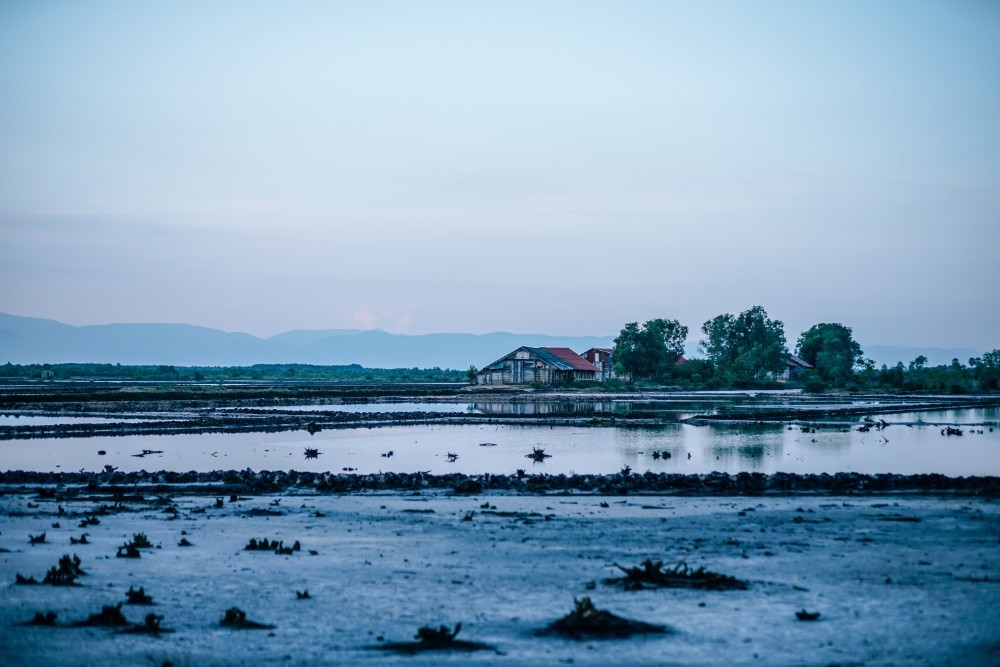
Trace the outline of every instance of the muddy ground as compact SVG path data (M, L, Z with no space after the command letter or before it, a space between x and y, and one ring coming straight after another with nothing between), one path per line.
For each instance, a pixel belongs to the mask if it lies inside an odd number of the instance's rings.
M457 496L443 489L323 495L296 486L272 494L187 495L185 486L113 496L98 486L72 496L55 493L55 487L13 486L0 499L0 665L51 665L446 664L829 665L994 665L1000 663L1000 508L995 497L953 494L701 496L514 495L499 491ZM602 581L647 558L702 567L748 582L746 590L665 589L629 591ZM583 597L620 616L666 626L667 633L606 640L535 636ZM130 586L143 588L155 605L121 607L128 622L139 623L152 610L171 634L121 634L104 627L65 627L122 600ZM411 640L419 627L462 622L461 639L488 644L496 650L396 654L377 647ZM80 586L16 585L16 575L40 579L65 553L80 557ZM237 607L273 630L239 630L219 625L227 609ZM301 543L290 554L243 550L251 538ZM117 549L141 531L151 542L138 559L116 557ZM56 612L56 627L17 627L38 612ZM818 621L798 621L798 611L819 612ZM69 544L87 532L88 544ZM92 516L101 522L80 528ZM45 542L28 543L43 532Z

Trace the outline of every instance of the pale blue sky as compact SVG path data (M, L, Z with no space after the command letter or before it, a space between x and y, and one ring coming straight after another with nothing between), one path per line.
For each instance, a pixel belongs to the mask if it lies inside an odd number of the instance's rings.
M293 328L376 327L405 332L510 330L565 334L608 334L629 320L676 317L695 331L706 318L760 304L787 325L790 340L816 321L843 321L869 344L1000 346L1000 3L991 1L807 2L351 2L7 2L0 14L0 311L80 323L180 321L266 335Z

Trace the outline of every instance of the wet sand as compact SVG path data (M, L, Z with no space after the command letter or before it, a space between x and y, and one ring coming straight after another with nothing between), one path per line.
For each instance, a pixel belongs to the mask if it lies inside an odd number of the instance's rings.
M0 510L0 664L106 665L389 664L784 665L987 665L1000 663L1000 508L994 496L916 493L731 496L524 494L497 490L456 497L450 488L325 494L294 485L272 494L190 495L194 487L133 488L115 498L106 485L80 487L77 495L61 495L53 488L14 484L7 474ZM626 591L601 583L619 572L613 564L634 565L647 558L678 561L747 580L748 590L708 591L685 589ZM590 596L599 607L626 617L668 626L668 634L602 641L538 637L534 632L567 613L581 596ZM119 634L104 628L14 627L39 612L56 611L58 624L70 624L124 599L129 586L142 587L154 598L154 607L123 606L124 615L135 624L152 610L176 633L157 636ZM495 652L398 655L367 648L410 639L420 626L462 623L461 639L495 645ZM15 586L16 573L41 579L63 554L77 554L86 573L79 587ZM219 627L225 610L235 606L275 630L242 631ZM301 542L301 550L288 555L243 550L250 538ZM116 549L140 531L153 543L138 559L115 558ZM796 610L821 612L816 622L797 621ZM79 528L81 519L97 514L100 524ZM27 537L44 532L46 542L31 546ZM85 531L90 544L69 545ZM184 537L194 546L177 546Z

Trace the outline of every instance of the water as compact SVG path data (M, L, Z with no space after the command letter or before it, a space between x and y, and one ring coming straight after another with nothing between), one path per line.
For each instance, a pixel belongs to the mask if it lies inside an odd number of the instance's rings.
M135 416L123 417L75 416L60 415L56 416L13 414L0 414L0 426L43 426L67 424L85 424L110 423L126 421L134 421L141 418Z
M564 473L615 473L628 465L634 472L703 473L711 472L876 473L939 473L953 476L1000 475L1000 427L964 427L965 436L942 436L940 427L928 425L906 426L898 423L883 431L821 430L816 434L778 425L759 427L669 425L655 428L640 428L516 425L424 425L324 430L311 437L306 431L276 433L201 434L18 440L0 442L0 469L52 471L101 470L106 463L125 471L149 470L200 471L227 469L334 471L355 467L359 473L428 471L437 474L452 472L510 474L521 468L529 472ZM929 423L947 418L952 423L981 424L1000 420L1000 411L995 408L911 414ZM553 456L537 465L525 457L537 446ZM319 459L305 460L304 447L319 448ZM134 458L142 449L163 450L162 454ZM670 453L670 459L653 459L653 451ZM453 463L446 460L449 453L459 455ZM380 456L392 450L392 458Z

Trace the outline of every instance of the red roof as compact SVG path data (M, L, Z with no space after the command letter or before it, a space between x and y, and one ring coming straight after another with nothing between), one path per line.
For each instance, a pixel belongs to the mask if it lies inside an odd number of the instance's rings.
M573 367L574 370L596 372L600 370L595 366L569 348L541 348Z

